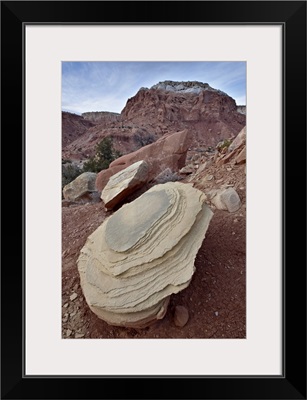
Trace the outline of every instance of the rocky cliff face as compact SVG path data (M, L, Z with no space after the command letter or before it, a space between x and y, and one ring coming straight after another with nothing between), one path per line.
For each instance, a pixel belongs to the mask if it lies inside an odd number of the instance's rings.
M97 123L104 123L106 124L118 121L120 120L120 114L111 112L102 111L99 111L95 112L86 112L81 114L84 119Z
M155 134L162 135L173 130L192 129L195 131L196 140L213 145L217 143L221 137L228 137L238 132L245 124L245 117L237 111L236 101L223 92L212 88L208 84L199 82L178 82L166 81L161 82L149 89L141 88L136 95L128 100L126 105L122 112L122 119L127 122L132 121L142 126L146 125L155 127Z
M145 145L153 142L165 135L186 129L193 134L194 141L191 146L215 146L220 140L234 136L246 125L246 116L237 110L237 106L235 100L222 91L212 88L209 84L195 81L188 82L163 81L149 88L141 88L133 97L129 98L121 114L102 112L92 112L82 114L83 121L92 124L86 135L77 136L75 141L69 142L67 146L62 148L67 158L81 159L93 154L95 144L107 136L112 136L114 147L123 154L130 153Z
M81 116L67 112L62 112L62 147L63 149L68 145L84 134L87 130L93 126L92 122L86 120Z

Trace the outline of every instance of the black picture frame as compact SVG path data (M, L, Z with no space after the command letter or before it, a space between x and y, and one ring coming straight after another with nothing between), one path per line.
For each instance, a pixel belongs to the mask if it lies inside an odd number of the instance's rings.
M22 239L21 254L6 251L7 247L2 246L1 289L1 398L6 399L92 399L100 398L133 399L306 399L306 244L305 229L306 213L306 1L230 1L162 2L46 1L1 1L1 80L2 103L1 107L2 179L2 222L8 226L3 235L10 247L11 236L7 234L12 228L12 219L7 211L13 210L15 221L22 222ZM24 303L25 229L24 90L23 70L24 54L23 29L27 23L51 24L197 24L282 24L284 41L283 90L283 256L283 376L193 376L189 377L175 376L150 377L146 376L82 377L64 376L52 377L38 376L34 377L24 376ZM13 149L18 158L7 175L5 170L7 149Z

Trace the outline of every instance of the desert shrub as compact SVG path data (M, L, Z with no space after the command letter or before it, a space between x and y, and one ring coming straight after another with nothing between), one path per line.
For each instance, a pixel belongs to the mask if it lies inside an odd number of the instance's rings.
M78 166L70 162L71 163L63 164L62 165L62 190L64 186L71 182L79 176L82 172Z
M172 171L170 168L167 168L161 172L154 180L157 184L162 184L168 182L173 182L177 181L182 180L182 177L177 174L177 173Z
M228 149L228 148L232 142L230 139L226 139L222 140L222 141L218 143L217 148L219 150Z
M137 148L140 148L152 143L155 142L155 136L152 134L148 133L144 134L142 134L138 133L134 134L133 138L136 144Z
M62 159L62 164L66 164L69 163L69 164L73 162L69 159Z
M83 166L83 172L98 172L109 167L109 164L117 158L121 156L120 152L114 149L111 137L106 137L96 145L95 150L95 155L85 162Z

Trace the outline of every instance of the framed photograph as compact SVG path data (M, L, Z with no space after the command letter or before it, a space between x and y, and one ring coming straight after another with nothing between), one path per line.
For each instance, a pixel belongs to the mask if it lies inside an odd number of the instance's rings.
M306 399L306 282L305 235L300 233L306 205L306 1L255 2L251 1L147 2L24 2L2 1L1 6L2 46L2 149L9 149L23 161L14 175L22 174L22 209L18 195L10 195L7 209L22 210L22 258L16 256L11 234L7 261L2 266L2 360L1 394L3 399L117 398L288 399ZM102 196L107 183L133 165L143 163L148 147L155 156L155 172L138 193L134 191L126 206ZM80 174L95 180L95 187L75 195L71 185ZM184 164L167 164L167 151L176 142L185 157ZM127 210L135 205L141 221L140 227L131 229ZM199 216L209 213L215 214L207 226ZM9 160L10 179L12 159L3 152L3 166ZM184 279L177 273L178 263L185 266ZM104 245L91 245L103 232ZM183 151L187 134L194 138ZM231 191L231 202L226 204L226 191ZM203 195L193 201L194 191ZM108 166L98 164L108 159ZM151 213L143 209L147 203Z

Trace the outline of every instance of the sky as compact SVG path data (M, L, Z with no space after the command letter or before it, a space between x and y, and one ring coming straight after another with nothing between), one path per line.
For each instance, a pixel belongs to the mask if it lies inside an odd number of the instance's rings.
M209 84L213 88L221 90L236 100L236 105L246 105L246 62L240 62L62 62L62 110L78 114L91 111L107 111L120 113L125 106L128 99L134 96L142 86L149 88L159 82L167 80L178 81L198 81Z

